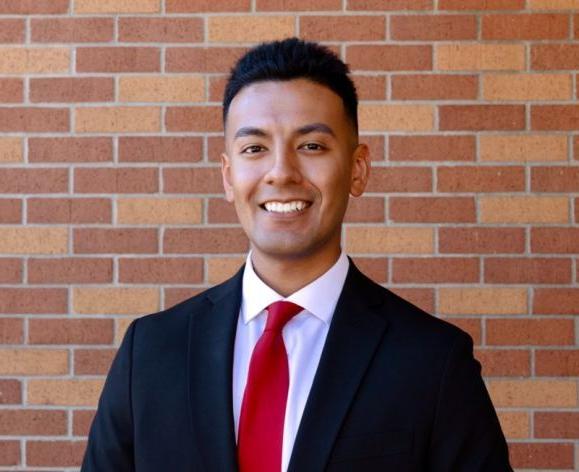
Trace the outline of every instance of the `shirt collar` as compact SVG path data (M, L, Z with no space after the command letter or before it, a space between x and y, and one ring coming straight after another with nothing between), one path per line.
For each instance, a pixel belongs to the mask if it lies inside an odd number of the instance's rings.
M255 318L271 304L277 301L283 300L290 301L299 305L328 325L333 315L336 305L344 284L349 267L347 255L342 251L337 261L329 270L307 285L285 298L263 282L255 272L251 260L251 251L247 256L245 268L243 275L242 302L242 312L243 320L246 324Z

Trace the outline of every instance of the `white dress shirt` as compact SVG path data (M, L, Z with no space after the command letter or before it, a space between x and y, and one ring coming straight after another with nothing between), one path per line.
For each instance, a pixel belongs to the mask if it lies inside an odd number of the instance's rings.
M236 438L238 434L241 408L252 352L264 329L267 315L266 308L275 301L286 300L301 306L305 309L293 317L284 327L282 333L288 357L289 369L289 386L283 433L282 460L282 472L287 470L293 447L303 412L319 362L332 317L348 271L349 262L343 251L337 261L327 272L306 286L286 298L279 294L263 282L254 271L251 261L251 252L247 257L243 278L242 299L235 340L232 383L233 391L233 408Z

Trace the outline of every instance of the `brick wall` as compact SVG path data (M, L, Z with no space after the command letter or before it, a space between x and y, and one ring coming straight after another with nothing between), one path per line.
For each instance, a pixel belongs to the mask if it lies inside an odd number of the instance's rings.
M360 120L364 140L370 144L375 165L367 195L351 203L344 232L345 246L367 274L427 310L455 323L472 334L487 383L511 446L512 461L518 470L579 470L579 326L579 115L577 70L579 66L579 1L569 0L0 0L0 470L78 470L95 404L116 346L132 318L167 307L229 276L242 261L248 245L230 206L223 201L218 165L221 142L220 103L226 71L241 53L257 42L295 34L328 43L351 65L361 97Z

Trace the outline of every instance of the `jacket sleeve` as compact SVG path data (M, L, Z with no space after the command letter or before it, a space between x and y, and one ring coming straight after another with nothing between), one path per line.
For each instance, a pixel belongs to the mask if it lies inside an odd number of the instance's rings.
M431 441L429 471L434 472L513 472L509 462L508 448L495 411L481 376L481 366L473 356L473 346L471 336L461 333L457 338L448 356L439 391L436 414Z
M81 472L135 472L134 457L132 406L131 401L131 380L133 341L136 323L136 319L130 325L115 357L107 377L99 402L97 411L90 430L87 447L82 465Z

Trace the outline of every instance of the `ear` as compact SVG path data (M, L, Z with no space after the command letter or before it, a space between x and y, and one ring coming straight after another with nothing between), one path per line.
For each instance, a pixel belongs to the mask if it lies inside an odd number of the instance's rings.
M358 144L353 154L353 162L351 182L350 190L350 194L355 197L362 195L366 187L368 181L370 170L370 164L369 149L366 144Z
M230 203L234 201L233 194L233 188L231 180L231 164L229 156L225 152L221 154L221 169L223 186L225 191L225 196L226 200Z

